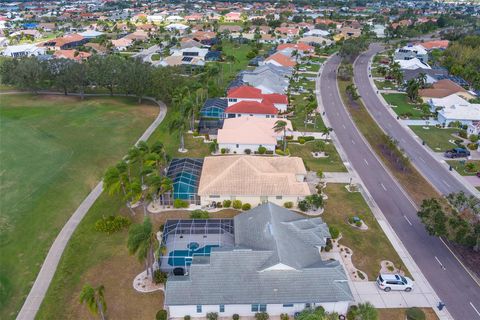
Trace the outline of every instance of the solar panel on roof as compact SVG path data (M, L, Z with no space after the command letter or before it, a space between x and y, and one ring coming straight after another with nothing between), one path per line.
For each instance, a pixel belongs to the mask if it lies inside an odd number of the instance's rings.
M182 60L184 62L191 62L193 59L193 57L183 57Z

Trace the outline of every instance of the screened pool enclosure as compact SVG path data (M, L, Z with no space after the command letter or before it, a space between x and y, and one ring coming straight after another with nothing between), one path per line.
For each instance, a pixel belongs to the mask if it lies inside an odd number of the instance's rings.
M200 204L200 199L197 194L200 176L203 164L203 159L191 158L176 158L171 161L167 171L167 177L171 179L173 184L173 192L171 192L170 199L166 199L167 204L171 204L171 202L176 199L180 199L188 201L192 204Z

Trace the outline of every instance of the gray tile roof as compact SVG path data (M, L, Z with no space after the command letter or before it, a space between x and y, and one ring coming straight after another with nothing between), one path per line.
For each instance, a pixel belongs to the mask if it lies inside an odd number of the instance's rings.
M223 248L213 249L209 261L203 257L199 259L194 257L189 276L170 276L166 285L166 305L250 304L255 303L270 304L349 301L353 300L347 281L347 276L337 260L322 261L316 247L324 245L324 237L329 236L327 227L320 218L309 219L273 204L265 204L235 217L234 221L235 231L235 249ZM264 270L269 267L280 263L295 269L283 270Z

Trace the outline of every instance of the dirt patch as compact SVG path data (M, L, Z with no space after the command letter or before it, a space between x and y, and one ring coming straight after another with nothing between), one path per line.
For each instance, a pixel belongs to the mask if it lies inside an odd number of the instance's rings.
M105 295L107 306L107 314L110 319L154 319L157 311L163 308L163 303L164 297L162 291L150 293L139 293L133 289L132 282L135 276L143 270L143 266L137 261L135 257L129 255L126 249L124 251L117 254L112 258L90 269L87 274L83 277L82 285L88 283L97 286L103 284L105 287ZM67 319L98 319L90 314L86 306L79 303L79 296L81 287L75 289L70 304Z
M406 309L399 308L397 309L377 309L378 311L378 319L381 320L405 320L406 318L405 314L406 310ZM420 308L425 312L426 318L424 319L429 320L438 320L438 318L435 312L432 308Z

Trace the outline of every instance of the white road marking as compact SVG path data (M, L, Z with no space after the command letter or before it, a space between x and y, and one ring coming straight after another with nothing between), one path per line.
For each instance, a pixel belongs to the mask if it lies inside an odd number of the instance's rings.
M346 129L346 127L343 123L342 127L345 129Z
M340 116L338 112L337 111L337 116Z
M480 312L476 309L472 302L469 302L471 306L480 317Z
M353 139L351 141L354 146L355 144L355 143Z
M447 186L450 187L450 185L444 180L441 181Z
M442 268L444 271L446 269L437 257L436 255L435 258Z
M387 191L386 187L382 184L384 183L381 183L382 188L386 191Z
M366 159L364 159L364 161L368 167L368 163Z
M412 224L408 218L408 217L404 215L404 217L407 222L411 227L412 225Z
M418 158L423 162L426 163L426 161L421 157Z

